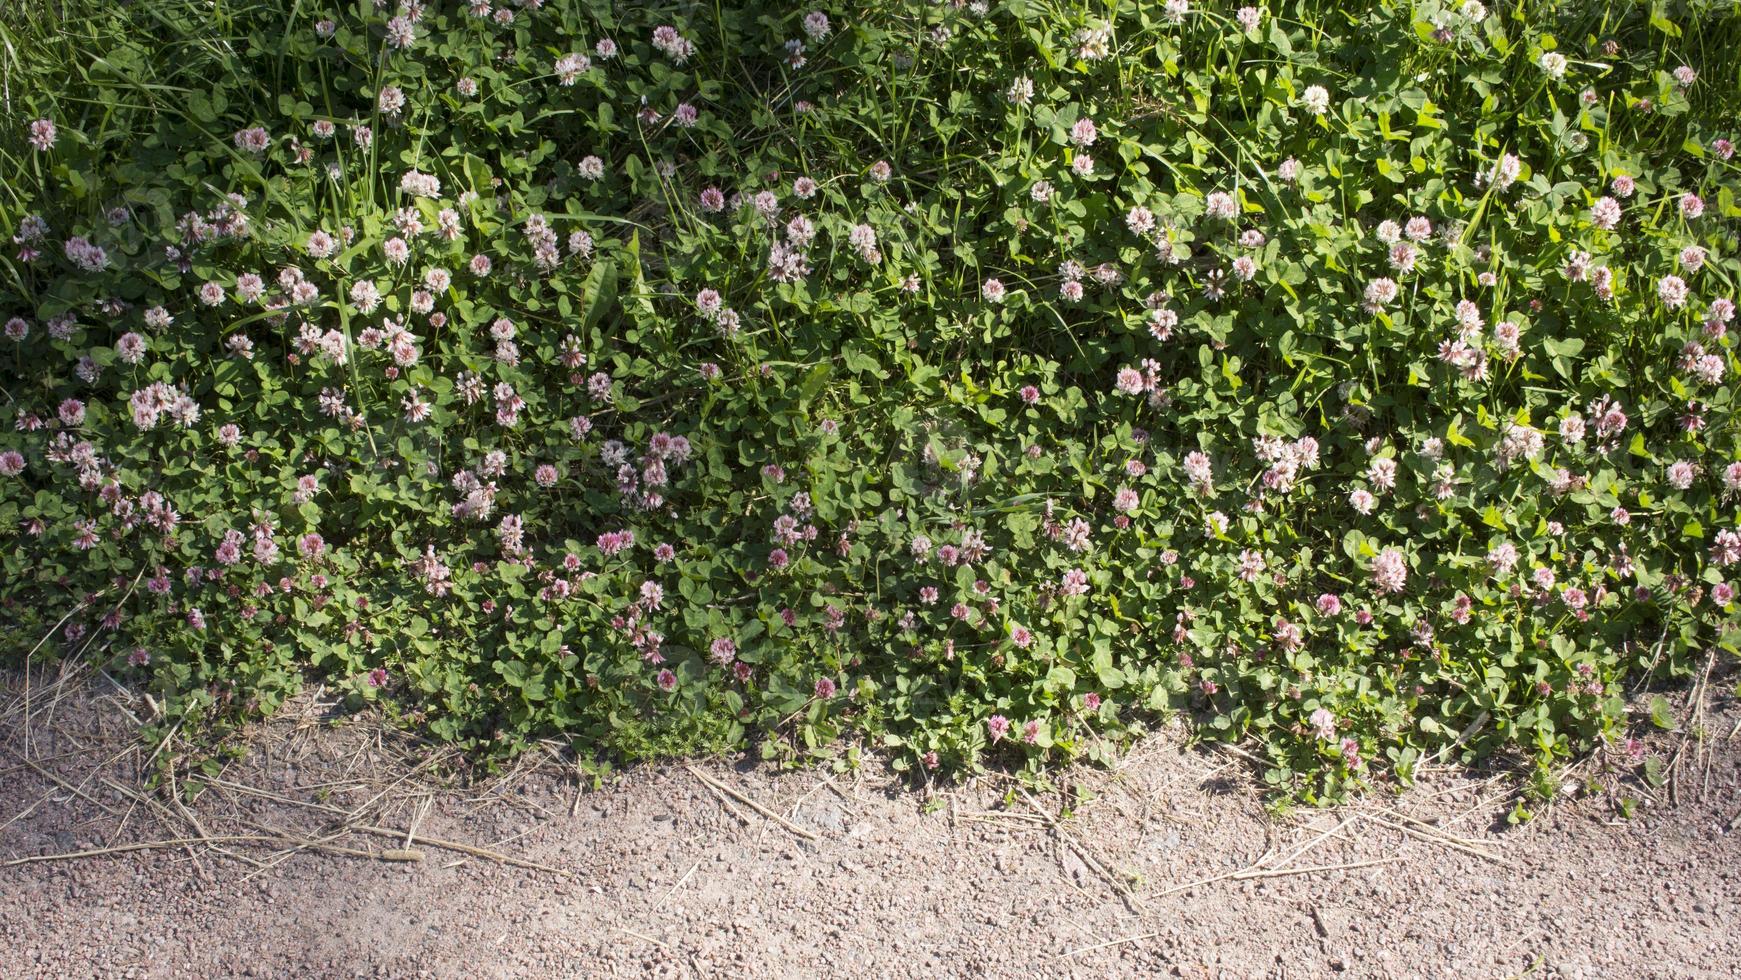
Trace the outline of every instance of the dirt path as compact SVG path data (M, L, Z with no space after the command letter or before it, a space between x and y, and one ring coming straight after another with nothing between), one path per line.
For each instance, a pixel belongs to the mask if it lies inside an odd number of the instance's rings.
M1539 808L1536 821L1505 830L1509 781L1446 770L1402 797L1339 809L1270 814L1238 757L1183 748L1176 733L1155 735L1114 770L1066 773L1080 803L1059 823L1060 795L1030 800L995 779L927 795L875 771L823 775L712 762L695 767L723 791L679 765L638 769L585 794L553 764L530 766L464 790L437 786L440 766L402 738L360 722L333 729L309 698L253 735L250 751L184 812L133 788L140 757L121 711L147 708L111 688L36 693L27 716L14 677L0 701L0 976L879 977L1183 976L1188 977L1733 977L1741 973L1741 933L1733 905L1741 884L1741 713L1727 697L1710 702L1704 743L1682 747L1673 786L1655 789L1615 771L1601 778L1640 800L1633 820L1619 820L1610 800L1588 795ZM188 837L264 837L5 866L6 860ZM346 819L413 834L421 861L391 862L367 854L406 847L405 838L329 831ZM481 847L566 873L515 866L425 842L434 839ZM1668 761L1682 737L1653 735L1645 750ZM1602 774L1599 758L1576 768L1568 782ZM287 838L359 853L291 850Z

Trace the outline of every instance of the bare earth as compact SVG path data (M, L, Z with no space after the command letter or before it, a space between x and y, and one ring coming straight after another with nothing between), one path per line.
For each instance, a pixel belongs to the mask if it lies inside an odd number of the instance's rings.
M874 766L832 774L717 761L636 768L593 790L552 757L494 777L463 778L454 758L356 717L336 726L315 694L251 734L247 752L187 807L137 782L145 757L130 729L152 706L106 681L53 683L0 677L0 977L344 976L583 977L609 976L884 977L1731 977L1741 975L1741 739L1733 676L1673 701L1681 729L1647 736L1647 753L1670 764L1671 781L1654 789L1615 751L1568 769L1568 787L1599 778L1614 794L1569 791L1519 828L1505 824L1519 784L1507 775L1437 768L1406 793L1333 810L1269 811L1246 763L1233 753L1186 747L1180 731L1155 734L1112 771L1078 768L1062 774L1069 793L1027 796L1002 776L929 789L898 781ZM19 863L24 859L133 845L137 850ZM1633 819L1619 819L1616 795L1638 799Z

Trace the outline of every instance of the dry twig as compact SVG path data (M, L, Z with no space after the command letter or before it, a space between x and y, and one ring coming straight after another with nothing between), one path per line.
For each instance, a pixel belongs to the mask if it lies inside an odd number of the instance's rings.
M662 908L667 900L679 889L685 884L698 868L701 862L697 859L680 878L660 899L654 906L655 912Z
M417 835L414 840L428 846L468 854L513 866L542 871L563 876L572 876L570 871L552 866L517 858L501 852L462 843ZM398 839L409 837L408 832L373 826L354 826L346 829Z
M1437 830L1426 824L1400 814L1396 814L1414 825L1395 823L1367 813L1360 813L1362 818L1428 842L1435 843L1496 863L1503 863L1503 858L1489 851L1481 849L1475 841L1456 837Z
M10 860L0 866L7 867L36 863L81 859L107 855L166 848L177 848L195 844L207 844L215 842L249 842L274 841L280 838L257 835L227 835L216 838L192 837L143 842L77 851L52 854L27 856Z
M1021 795L1028 804L1044 821L1059 839L1070 846L1084 862L1108 883L1132 911L1141 914L1146 911L1141 902L1123 880L1106 867L1084 846L1067 833L1056 819L1042 809L1025 789L1020 789Z
M708 776L693 766L686 766L687 770L699 781L717 793L724 793L744 804L763 816L777 823L789 831L805 839L813 841L819 839L815 833L797 825L728 786Z

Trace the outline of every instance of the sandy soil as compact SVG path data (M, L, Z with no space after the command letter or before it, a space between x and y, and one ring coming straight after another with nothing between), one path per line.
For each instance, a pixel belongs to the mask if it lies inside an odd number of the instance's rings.
M1156 734L1113 769L1064 772L1067 793L1027 796L998 776L955 787L913 788L877 770L785 772L727 761L634 768L595 790L556 761L533 761L490 779L459 777L453 758L357 718L336 727L318 697L306 697L247 739L247 752L186 806L137 782L144 756L129 728L150 706L102 681L53 687L11 676L0 690L0 976L761 977L1730 977L1741 975L1741 737L1741 709L1714 679L1705 698L1675 700L1684 731L1649 734L1645 752L1671 764L1671 782L1654 789L1619 751L1583 761L1565 775L1568 787L1599 780L1613 792L1569 792L1518 828L1504 824L1519 784L1504 774L1433 770L1409 793L1331 810L1268 810L1245 761L1226 752L1187 748L1179 732ZM515 867L447 845L475 847L541 867ZM70 852L137 845L141 850L41 861ZM1638 800L1632 820L1618 817L1617 795Z

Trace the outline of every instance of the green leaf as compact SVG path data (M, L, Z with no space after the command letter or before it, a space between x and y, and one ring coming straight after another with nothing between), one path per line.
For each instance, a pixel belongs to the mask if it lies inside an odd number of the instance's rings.
M1665 765L1660 756L1651 756L1644 761L1644 775L1647 783L1654 788L1660 788L1666 784L1667 778Z
M1446 439L1451 445L1469 448L1473 448L1476 444L1463 433L1460 423L1460 416L1453 418L1448 426Z
M581 324L583 330L589 331L598 324L615 302L618 288L618 273L616 262L607 258L596 261L583 284L584 303Z
M1652 723L1658 728L1666 731L1675 729L1676 725L1669 702L1662 694L1652 695L1649 704L1649 713Z

